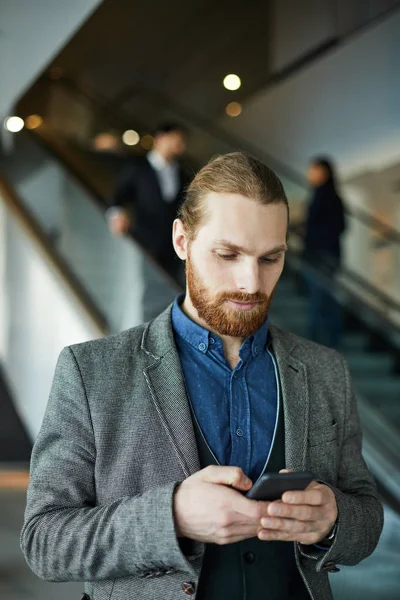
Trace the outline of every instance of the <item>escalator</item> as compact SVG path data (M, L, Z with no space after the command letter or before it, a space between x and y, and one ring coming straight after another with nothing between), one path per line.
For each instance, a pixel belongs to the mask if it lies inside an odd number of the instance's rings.
M18 196L23 206L47 240L58 260L86 301L92 304L104 333L117 332L155 316L172 301L181 288L132 238L116 239L109 234L104 215L112 189L129 162L131 155L116 148L107 152L96 151L93 141L100 132L120 132L133 126L142 132L148 129L147 113L157 111L158 115L187 125L192 133L188 159L195 169L213 154L244 148L257 154L277 170L285 186L296 218L307 191L300 180L282 165L275 164L262 153L218 132L203 129L204 124L186 112L182 113L175 103L160 101L150 93L138 95L118 115L110 114L92 98L67 86L57 84L57 99L63 98L61 113L53 103L42 104L47 83L40 82L41 89L21 101L18 111L23 117L35 111L43 116L43 125L32 131L24 131L16 137L14 151L1 156L1 170ZM400 504L400 307L395 298L375 286L366 273L352 270L351 263L343 269L339 282L322 282L344 307L346 327L341 350L349 364L358 398L360 414L364 431L364 455L379 484L391 529L400 533L398 512ZM287 265L271 309L271 319L279 326L306 337L308 303L302 288L301 233L294 218ZM397 233L383 228L369 216L353 214L351 231L364 229L368 237L374 237L377 230L387 245L397 247ZM143 287L143 271L158 289L153 305L148 304ZM69 106L78 119L78 127L73 131L63 125L63 115ZM337 598L355 597L348 592L361 566L351 570L346 586ZM369 597L390 600L396 596L374 595ZM143 101L144 107L141 112L137 108ZM134 148L133 155L143 150Z

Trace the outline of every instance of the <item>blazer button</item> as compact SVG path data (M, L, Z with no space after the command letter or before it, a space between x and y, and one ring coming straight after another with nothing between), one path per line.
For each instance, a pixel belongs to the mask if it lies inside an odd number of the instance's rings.
M181 588L182 586L182 591L186 594L191 596L195 594L195 584L191 582L183 582Z
M255 555L251 552L246 552L244 555L244 559L247 564L253 564L255 560Z
M340 570L335 564L333 561L329 561L324 565L323 570L333 573L341 571Z

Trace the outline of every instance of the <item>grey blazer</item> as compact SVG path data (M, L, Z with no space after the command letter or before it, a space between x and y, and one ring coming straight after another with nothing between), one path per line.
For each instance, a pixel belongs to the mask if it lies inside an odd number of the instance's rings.
M196 542L191 545L191 554L185 554L174 533L173 496L177 483L199 470L199 461L189 407L172 330L171 307L152 322L109 337L65 348L60 356L43 424L33 450L25 520L21 536L21 547L31 568L39 577L53 581L85 581L85 590L93 600L177 600L196 589L205 546ZM369 555L377 544L383 523L382 508L372 479L361 456L361 434L347 366L339 354L270 326L272 343L279 370L284 407L286 468L311 470L335 492L339 513L337 534L331 549L325 553L313 547L294 544L297 565L314 600L332 599L327 572L335 572L337 564L353 565Z

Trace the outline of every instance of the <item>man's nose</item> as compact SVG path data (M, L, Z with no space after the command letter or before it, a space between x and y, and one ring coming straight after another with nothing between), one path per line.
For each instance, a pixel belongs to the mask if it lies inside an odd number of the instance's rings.
M238 274L237 283L239 290L249 294L254 294L260 291L260 268L258 262L253 262L253 261L241 266L241 268Z

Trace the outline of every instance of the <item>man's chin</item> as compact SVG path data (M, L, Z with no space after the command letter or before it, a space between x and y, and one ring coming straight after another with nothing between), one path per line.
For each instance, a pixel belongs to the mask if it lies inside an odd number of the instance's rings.
M244 305L241 306L240 304L233 301L229 301L224 306L224 311L225 311L232 316L232 314L237 315L244 315L245 318L248 314L251 318L251 316L257 314L260 310L259 305L254 305L250 307L244 307Z
M218 324L215 323L213 328L218 334L223 335L246 338L254 334L263 324L267 316L267 311L262 311L262 314L258 306L251 309L242 309L231 306L227 307L223 307L224 318L220 318Z

